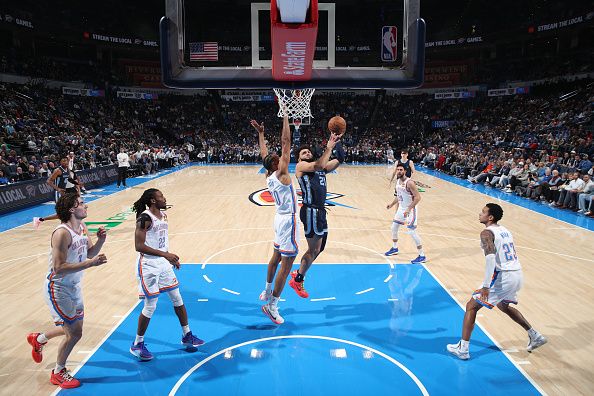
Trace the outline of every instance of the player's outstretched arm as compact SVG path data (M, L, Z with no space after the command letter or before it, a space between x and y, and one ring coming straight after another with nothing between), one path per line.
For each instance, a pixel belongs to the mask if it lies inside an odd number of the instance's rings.
M260 150L261 158L264 159L268 154L268 150L266 146L264 132L264 124L258 124L258 122L254 120L251 120L250 123L258 133L258 138Z
M286 114L283 118L283 124L281 136L281 156L279 160L279 164L278 171L279 176L288 175L288 166L290 162L291 148L291 132L288 120L288 116Z
M324 168L326 172L331 172L340 166L344 161L346 157L346 154L342 145L342 141L337 141L335 145L336 158L332 160L329 160L327 164Z
M52 249L53 269L56 274L61 275L81 271L92 267L101 265L107 262L107 257L103 254L99 254L92 258L78 263L70 263L66 262L67 252L72 239L69 232L62 228L54 232L51 239Z

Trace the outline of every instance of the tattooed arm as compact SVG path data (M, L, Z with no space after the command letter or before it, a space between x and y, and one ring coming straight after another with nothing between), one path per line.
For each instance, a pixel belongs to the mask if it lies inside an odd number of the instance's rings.
M480 235L481 241L481 245L484 251L486 261L485 270L485 277L483 282L483 286L481 290L481 294L480 299L487 302L489 294L489 290L496 265L495 251L494 238L494 234L489 230L484 229Z

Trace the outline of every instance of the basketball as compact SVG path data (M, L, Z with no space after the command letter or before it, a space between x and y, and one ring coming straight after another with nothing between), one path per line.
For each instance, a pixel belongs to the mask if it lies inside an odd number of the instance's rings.
M345 119L338 115L331 118L328 123L328 130L332 133L337 134L335 135L341 136L345 133L346 129L346 123Z

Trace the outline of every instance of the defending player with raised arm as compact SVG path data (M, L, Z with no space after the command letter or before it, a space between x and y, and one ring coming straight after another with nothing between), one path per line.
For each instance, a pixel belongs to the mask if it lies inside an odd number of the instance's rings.
M173 304L174 310L182 329L181 344L189 348L195 348L205 343L204 341L193 335L189 325L187 312L181 295L179 291L179 283L172 268L180 269L179 255L169 252L168 223L167 216L164 211L167 207L165 196L157 189L151 188L144 191L141 197L134 203L133 208L136 213L135 250L139 253L136 267L138 283L139 297L144 300L144 306L139 316L136 337L129 350L132 355L143 361L153 360L153 355L148 349L144 341L144 336L152 316L156 309L158 298L161 293L166 293Z
M281 157L274 153L269 154L264 135L264 125L252 119L251 124L258 133L258 137L263 164L266 171L266 179L268 190L273 198L275 203L276 212L274 220L274 250L267 266L266 285L259 298L267 303L262 306L262 310L275 324L281 324L285 321L278 311L278 302L298 251L298 246L300 241L299 222L297 216L297 199L288 168L290 162L291 146L291 133L287 115L283 116L283 125L281 135ZM282 263L278 275L277 270L279 262ZM274 280L274 289L271 288Z
M406 168L400 163L396 168L396 180L395 197L393 201L387 205L387 209L390 209L396 205L396 211L392 223L392 236L393 246L384 254L387 256L397 255L399 252L397 244L398 242L398 233L400 226L406 225L409 230L409 233L415 242L418 252L418 256L410 262L414 264L423 263L427 261L423 248L421 239L417 232L418 211L417 206L421 200L421 196L413 180L406 176Z
M50 375L50 382L65 389L80 387L80 381L71 376L65 366L68 358L74 347L82 337L84 313L82 286L83 271L92 267L99 266L107 262L106 256L99 253L106 239L106 230L101 226L97 232L97 242L93 243L88 234L88 230L83 221L87 216L87 206L77 193L65 193L58 198L56 205L56 211L62 223L52 232L49 259L49 269L44 288L44 297L54 322L57 328L41 333L31 333L27 336L27 340L32 347L32 359L39 364L43 358L42 351L48 340L60 336L65 336L58 348L58 354L56 364Z
M308 248L302 257L299 269L292 272L289 284L301 298L308 298L309 294L304 287L305 275L317 257L325 249L328 233L325 204L327 192L326 174L333 171L344 162L345 154L339 136L331 133L325 150L321 157L315 160L309 146L301 146L297 152L298 162L296 166L296 176L299 182L302 194L302 206L300 210L300 218L303 225ZM334 148L336 152L336 159L329 160Z
M518 303L517 295L523 284L523 275L520 262L515 251L514 241L510 231L496 223L503 217L503 209L495 203L487 203L479 215L479 221L487 227L480 234L482 248L485 255L485 275L481 287L475 291L466 305L466 310L463 321L462 338L457 344L448 344L447 349L450 353L463 360L470 359L469 342L474 326L478 310L484 307L491 309L496 306L527 331L529 338L527 349L528 353L547 343L547 339L533 328L518 310L509 305Z

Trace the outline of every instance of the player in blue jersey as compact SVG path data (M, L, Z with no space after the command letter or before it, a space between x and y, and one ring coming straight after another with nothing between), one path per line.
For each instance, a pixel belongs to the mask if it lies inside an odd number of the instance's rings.
M334 171L345 160L345 154L338 135L331 134L326 149L320 158L314 159L310 146L301 146L297 152L298 161L296 168L296 174L302 193L302 206L300 210L300 219L304 226L304 232L308 245L308 249L302 257L299 269L292 272L289 284L301 298L309 298L308 294L304 287L304 277L314 261L325 248L328 232L325 204L327 191L326 180L326 173ZM336 159L329 160L334 148L336 152Z

